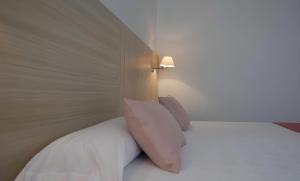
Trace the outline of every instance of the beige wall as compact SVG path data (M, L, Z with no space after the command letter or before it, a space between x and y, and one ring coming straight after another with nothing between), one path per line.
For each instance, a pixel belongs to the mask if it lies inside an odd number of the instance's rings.
M192 119L212 121L300 121L300 0L294 0L162 0L158 0L157 49L159 55L171 55L175 57L176 68L172 70L161 71L159 89L159 95L171 94L178 98L183 104Z

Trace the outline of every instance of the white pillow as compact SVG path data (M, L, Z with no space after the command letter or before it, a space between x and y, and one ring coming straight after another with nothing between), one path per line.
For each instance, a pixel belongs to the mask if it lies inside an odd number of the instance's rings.
M123 168L140 153L140 149L129 133L127 127L126 122L124 118L116 118L70 134L57 140L46 147L31 160L25 167L15 180L18 181L122 181L123 177Z

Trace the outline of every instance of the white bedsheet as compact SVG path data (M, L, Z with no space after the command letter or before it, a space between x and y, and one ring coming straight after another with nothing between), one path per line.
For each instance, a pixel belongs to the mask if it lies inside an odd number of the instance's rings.
M185 133L187 140L187 144L182 150L182 170L178 175L163 171L156 167L145 156L141 156L134 161L125 168L124 181L300 181L300 134L286 129L270 123L246 123L224 122L206 122L194 121L190 130Z

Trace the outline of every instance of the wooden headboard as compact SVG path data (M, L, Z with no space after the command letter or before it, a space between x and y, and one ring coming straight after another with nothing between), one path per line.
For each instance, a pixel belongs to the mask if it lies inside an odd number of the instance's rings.
M1 0L0 9L0 153L0 181L12 181L29 160L44 147L52 141L71 132L121 115L121 104L123 96L144 100L152 100L157 98L157 73L151 73L151 64L157 64L157 55L150 49L116 17L97 0Z

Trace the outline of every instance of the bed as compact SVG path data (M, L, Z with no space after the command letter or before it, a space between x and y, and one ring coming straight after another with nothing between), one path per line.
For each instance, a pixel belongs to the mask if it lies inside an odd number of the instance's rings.
M61 137L68 138L75 136L83 130L84 134L90 136L98 142L97 148L108 148L104 145L110 138L116 138L115 134L111 136L100 134L101 141L92 135L99 135L98 130L87 134L85 128L122 115L122 98L126 97L142 100L157 100L158 72L151 72L151 67L159 65L157 55L125 25L97 0L78 1L44 0L34 0L27 2L6 0L0 6L1 18L5 21L0 21L0 37L1 41L0 62L1 85L0 94L0 181L13 181L24 167L31 160L44 149L52 148L49 144ZM195 180L216 181L254 180L275 181L298 181L300 177L300 138L299 134L270 123L246 123L200 122L193 121L190 130L184 133L188 144L182 148L182 171L178 174L172 174L161 170L152 164L147 157L142 155L136 158L138 150L128 133L124 132L117 139L127 138L132 145L130 159L124 160L116 160L123 162L121 166L114 167L109 171L118 170L117 181L175 181L182 180L191 181ZM79 144L81 149L64 148L72 163L77 163L78 173L90 165L99 175L97 166L102 160L110 161L110 157L103 157L97 162L88 163L94 160L91 154L80 154L80 151L86 151L88 143L80 144L86 137L78 136L72 144ZM36 164L36 169L47 168L40 166L55 158L55 154ZM69 158L64 156L60 159L55 160L59 162ZM99 181L113 181L112 179L104 179ZM69 177L63 180L76 180ZM79 157L87 162L80 162ZM49 176L49 180L57 180ZM125 144L120 149L126 148ZM131 163L126 163L135 158Z
M162 170L157 167L143 154L136 159L125 168L124 175L124 181L197 181L201 180L206 181L292 181L299 181L300 175L300 134L271 123L228 122L210 122L192 121L190 129L185 134L187 141L187 145L182 148L182 171L178 174L173 174Z
M187 144L181 148L181 167L180 172L176 174L162 170L151 161L141 150L128 129L126 121L122 116L70 134L59 139L50 144L40 152L29 162L18 176L16 181L107 181L193 181L203 180L208 181L298 181L300 177L300 134L275 124L271 123L227 122L214 122L192 121L189 129L184 133Z

